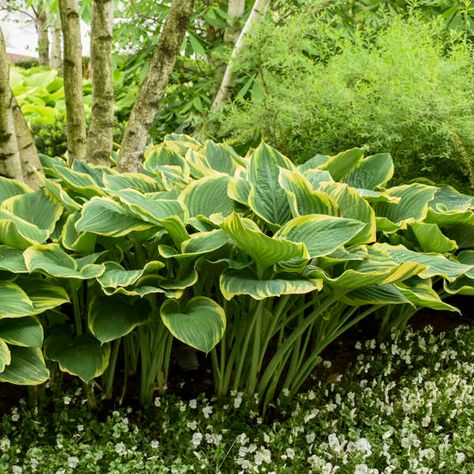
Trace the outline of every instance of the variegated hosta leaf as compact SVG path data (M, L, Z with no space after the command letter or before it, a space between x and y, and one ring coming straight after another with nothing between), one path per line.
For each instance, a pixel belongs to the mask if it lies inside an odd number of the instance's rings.
M101 187L93 178L90 174L77 171L65 166L55 166L55 174L60 178L61 184L66 190L70 191L72 195L78 195L88 199L90 199L96 196L102 196L105 194Z
M120 204L109 198L103 198L95 197L86 203L82 208L81 217L76 224L76 230L79 232L89 232L111 237L122 237L134 231L141 231L149 229L150 225L134 216Z
M97 339L103 343L109 342L119 338L129 333L138 325L143 323L149 318L151 310L149 303L145 300L139 300L133 301L129 298L117 295L113 296L101 296L97 295L91 300L88 310L88 325L91 332Z
M447 226L443 227L443 232L450 238L456 241L457 244L460 249L469 249L474 248L474 212L470 221L465 223Z
M181 252L186 255L199 255L212 252L222 247L229 242L229 237L222 229L217 229L212 231L199 233L191 235L189 239L183 242L181 246Z
M296 170L291 170L281 169L279 179L279 184L287 193L291 210L293 216L312 214L321 214L333 216L339 215L339 208L336 202L328 195L322 192L313 190L310 182L300 173Z
M11 362L0 374L0 382L5 382L17 385L37 385L43 383L49 379L49 371L45 364L42 352L39 348L21 347L10 346Z
M428 212L428 205L433 198L436 192L436 188L422 184L415 183L415 184L397 186L387 190L388 195L400 198L399 203L385 202L380 202L373 204L377 217L384 217L393 223L403 227L408 223L420 221L424 220Z
M363 150L358 148L354 148L349 150L341 152L337 155L329 157L329 159L323 164L318 167L322 170L328 170L333 178L337 181L341 180L352 170L356 167L363 157Z
M410 301L397 286L390 284L381 284L379 285L373 285L361 287L349 292L341 297L341 300L347 304L353 306L367 305L410 304Z
M4 371L6 366L8 366L11 362L11 354L8 346L5 341L0 338L0 374Z
M213 170L233 176L239 159L240 158L230 146L223 143L217 144L209 140L205 144L205 154L208 162Z
M344 181L353 187L358 188L372 190L383 186L393 177L394 169L393 161L389 153L381 153L367 157L362 160L344 177Z
M161 225L163 220L171 217L175 217L184 220L187 216L187 212L185 208L179 201L171 199L164 199L161 197L153 197L149 195L143 194L135 190L127 189L126 190L118 191L115 194L120 200L129 210L130 214L144 221L152 224Z
M138 173L122 173L118 175L104 175L104 184L107 190L118 192L127 189L133 189L141 192L142 193L149 193L162 191L162 188L157 180L144 174Z
M222 225L222 229L230 236L237 246L253 259L260 273L269 267L279 262L291 259L297 257L310 258L305 245L284 240L269 237L262 233L255 224L246 226L240 217L235 213L226 218Z
M248 202L250 191L250 185L247 179L239 178L231 178L229 182L227 191L230 198L235 201L245 206L248 206Z
M461 277L457 279L451 283L444 281L444 289L447 293L452 295L456 294L470 296L474 296L474 278L470 278L465 276L461 276Z
M38 318L32 317L23 317L21 318L6 318L0 320L0 339L11 345L26 347L41 347L43 343L43 328Z
M438 294L432 287L430 279L423 279L415 277L396 284L397 287L410 302L418 307L426 307L435 310L456 312L461 313L456 307L442 301Z
M226 328L226 316L222 307L209 298L200 296L190 299L184 306L181 302L174 300L168 300L161 306L161 317L164 324L177 339L190 346L198 350L208 353L216 346L223 336Z
M49 237L49 233L46 229L41 229L34 225L16 216L10 212L4 210L0 210L0 244L5 244L11 247L24 250L25 249L32 245L45 242Z
M385 285L405 280L418 274L426 268L421 264L413 262L408 262L401 264L387 258L383 260L382 259L370 257L362 262L356 261L350 262L347 269L337 276L331 276L328 271L316 268L311 274L314 277L321 277L330 286L338 292L346 293L349 290L375 285Z
M21 317L33 314L35 310L32 302L26 293L15 283L7 281L0 281L0 319L5 318L10 318Z
M69 302L69 297L65 289L44 278L33 276L18 277L15 281L28 296L33 305L34 310L30 314L35 315L40 314L48 310L56 308L61 305Z
M416 222L409 225L414 234L423 252L428 252L441 253L443 254L451 252L458 248L457 243L453 240L449 239L444 235L436 224L432 224Z
M63 371L79 377L86 383L99 376L104 372L108 365L110 353L110 348L108 344L102 344L96 338L89 334L83 334L74 338L63 327L58 332L48 337L45 342L45 354L48 359L58 362L60 369Z
M471 267L465 274L467 276L474 279L474 250L467 250L460 252L457 256L457 260L461 263L465 265L467 265Z
M101 275L105 269L103 265L91 264L85 264L82 268L78 265L77 261L63 251L58 244L47 244L29 247L24 253L25 262L29 272L41 271L51 276L60 278L87 279L95 278Z
M0 176L0 203L1 203L10 198L17 195L21 195L26 193L31 192L31 189L25 184L13 179L7 178Z
M373 248L381 251L397 262L401 264L408 262L416 262L426 267L418 274L422 278L430 278L434 276L440 276L450 281L454 281L455 279L469 271L471 267L451 260L441 255L417 252L408 249L402 245L392 246L385 244L375 244Z
M339 206L341 217L353 219L360 221L366 224L364 229L353 238L350 243L354 245L374 242L376 239L376 224L374 211L365 199L359 196L356 190L352 189L347 185L342 183L334 183L329 182L321 184L320 189L323 192L328 194Z
M298 166L298 170L306 174L309 170L314 170L326 173L330 176L329 171L321 170L317 169L326 163L331 156L327 155L316 154L311 158L304 163ZM333 181L332 177L328 181Z
M208 217L217 213L221 213L225 216L232 212L234 205L232 199L228 196L227 189L230 179L228 176L220 174L199 179L186 186L180 195L179 199L187 208L191 217L202 215Z
M229 300L238 295L248 295L257 300L261 300L270 297L278 297L282 295L297 294L303 294L315 291L320 291L323 285L322 280L317 278L311 279L306 279L298 275L292 276L280 276L270 279L260 279L249 270L240 271L230 270L223 273L220 278L220 289L224 297Z
M159 261L150 261L145 265L143 269L133 270L127 270L119 264L115 262L104 262L105 269L104 273L97 278L97 280L102 287L114 288L123 287L127 287L134 284L144 275L156 272L164 267L163 263Z
M252 210L260 217L271 224L283 224L290 218L291 212L286 193L284 189L279 185L278 181L280 173L280 168L291 170L295 167L288 159L269 146L262 143L253 153L250 160L248 179L251 187L248 202Z
M0 270L4 270L8 271L12 273L27 273L28 271L26 268L23 256L23 251L9 247L4 245L0 245Z
M81 205L72 199L66 191L62 188L60 184L44 177L40 176L41 181L43 186L46 193L54 199L61 205L69 212L76 212L81 210Z
M183 171L189 173L186 162L180 152L168 142L164 142L156 147L151 148L144 153L145 161L144 159L143 168L148 171L155 173L159 173L163 166L175 166L183 169Z
M294 218L286 224L275 234L275 238L284 239L305 244L309 252L310 257L313 258L328 255L351 240L365 227L364 223L352 219L348 219L329 216L315 215L309 215Z
M96 242L97 238L96 234L85 232L78 233L76 229L76 224L80 217L80 212L75 212L68 216L63 228L61 236L61 243L66 249L71 250L84 255L90 254L94 252Z

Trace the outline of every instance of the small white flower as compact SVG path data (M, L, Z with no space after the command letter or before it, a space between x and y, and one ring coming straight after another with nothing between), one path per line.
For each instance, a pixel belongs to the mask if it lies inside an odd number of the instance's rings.
M315 440L315 433L311 433L307 435L306 436L306 441L308 444L312 444Z
M354 474L369 474L370 472L370 470L367 464L357 464L355 467Z
M65 405L69 405L70 404L72 400L71 397L67 396L66 395L63 399L63 401Z
M161 406L161 402L160 397L156 397L154 401L154 403L155 407L159 407Z
M15 474L21 474L23 471L22 467L21 467L17 465L13 465L12 468L12 473Z
M205 406L202 410L202 412L205 418L207 419L209 418L213 411L213 407L211 406Z
M328 369L332 367L332 362L328 360L324 361L323 362L323 367Z
M464 462L465 458L465 454L461 452L456 452L456 463L458 464L462 464Z
M192 439L192 443L194 447L196 447L200 445L202 441L203 437L202 433L198 432L195 432L193 435Z
M125 454L126 450L126 447L124 443L123 442L119 442L116 446L115 448L115 452L120 455L121 455Z
M152 449L154 449L158 448L159 444L160 443L156 440L152 440L150 444Z
M189 407L192 409L196 409L197 407L197 400L195 399L193 399L189 401Z
M74 469L78 466L79 462L79 458L75 456L70 456L67 461L68 465L71 469Z

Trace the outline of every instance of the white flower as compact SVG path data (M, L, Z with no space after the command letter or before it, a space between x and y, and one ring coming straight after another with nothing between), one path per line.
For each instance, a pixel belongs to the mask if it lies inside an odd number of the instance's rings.
M9 448L10 448L11 443L9 439L5 437L5 438L0 439L0 450L5 451Z
M306 442L309 444L313 443L315 439L315 433L311 433L307 435L306 436Z
M158 448L159 444L160 443L156 440L152 440L150 444L152 449L154 449Z
M121 455L125 454L126 450L126 447L124 443L123 442L119 442L116 446L115 448L115 452L120 455Z
M160 397L156 397L154 401L154 403L155 407L159 407L161 406L161 402Z
M236 409L240 407L242 402L242 396L240 394L235 397L233 402L234 406Z
M362 452L364 452L368 455L372 454L371 453L371 449L372 449L371 445L368 440L364 438L360 438L355 444L356 449Z
M70 404L72 400L71 397L67 396L66 395L63 399L63 401L65 405L69 405Z
M199 432L195 432L193 435L192 439L192 443L194 447L196 447L200 445L202 441L203 437L203 435Z
M256 465L260 465L264 462L268 464L271 462L271 454L270 450L263 448L261 448L255 455L255 463Z
M289 459L294 459L295 455L295 453L294 449L290 448L287 448L286 450L286 454Z
M82 432L84 430L84 426L82 424L78 424L80 425L77 425L77 430L78 432Z
M366 464L357 464L355 467L354 474L368 474L371 472L369 468Z
M323 367L328 369L332 367L332 362L328 360L324 361L323 362Z
M213 411L213 410L212 406L206 406L202 409L202 413L203 413L205 418L208 419L212 413Z
M195 399L193 399L189 401L189 404L190 408L195 409L197 408L197 400Z
M15 474L21 474L23 471L22 467L21 467L17 465L13 465L12 468L12 473Z
M465 458L465 454L461 452L456 452L456 463L458 464L462 464L464 462Z
M11 418L13 422L17 422L20 418L20 415L18 413L14 413L11 417Z
M70 456L67 461L68 465L71 469L74 469L78 466L79 462L79 458L75 456Z

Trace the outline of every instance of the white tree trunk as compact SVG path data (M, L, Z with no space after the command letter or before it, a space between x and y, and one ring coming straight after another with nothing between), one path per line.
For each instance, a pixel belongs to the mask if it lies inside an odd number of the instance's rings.
M227 16L228 14L228 25L225 30L224 35L224 42L234 42L238 34L238 20L243 14L245 10L245 0L229 0L228 3Z
M112 72L112 56L113 0L94 0L91 33L91 63L92 85L92 97L93 101L91 119L87 143L87 159L90 163L108 166L111 162L110 157L112 151L114 118L114 88Z
M163 96L171 74L192 14L194 4L194 0L173 0L155 53L151 61L149 70L131 112L121 145L118 163L118 167L121 171L130 172L135 172L139 169L144 148L146 144L149 130L158 110L160 101Z
M253 28L263 17L263 15L271 0L255 0L252 10L237 40L224 74L221 84L211 107L211 111L218 108L230 97L236 81L236 74L234 69L236 60L246 44L248 35L249 35Z
M39 60L40 64L49 66L49 50L50 46L47 25L47 17L46 10L42 9L37 15L35 22L35 26L38 37L38 52Z
M51 44L51 48L50 65L52 68L59 69L62 67L62 55L61 50L62 46L61 37L61 27L59 21L56 19L54 19L51 26L51 33L52 39Z
M86 125L83 99L82 80L82 52L79 11L76 0L59 0L59 6L63 39L63 47L64 51L63 58L64 79L68 156L69 163L76 159L86 159Z

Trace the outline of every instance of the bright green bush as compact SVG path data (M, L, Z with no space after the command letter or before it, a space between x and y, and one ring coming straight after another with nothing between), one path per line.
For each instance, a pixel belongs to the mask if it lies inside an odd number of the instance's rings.
M394 172L389 154L366 155L357 147L334 156L318 155L299 167L264 142L247 157L238 156L229 146L208 141L202 144L189 137L173 134L162 144L147 150L141 173L121 174L114 169L92 166L76 160L70 169L61 158L41 157L46 174L41 188L33 192L17 181L0 179L0 380L27 386L46 382L52 369L79 376L90 390L93 380L101 376L104 395L110 398L120 373L125 371L122 390L126 390L128 377L140 370L140 399L149 406L155 390L165 391L175 339L211 357L215 393L222 398L234 390L260 394L264 409L282 391L294 396L319 364L321 352L339 336L368 315L380 314L386 328L401 326L421 307L457 312L456 308L442 300L436 291L441 286L446 294L472 294L474 285L474 217L472 197L449 188L415 184L386 187Z
M255 143L262 137L299 164L318 153L331 154L356 146L366 146L370 153L391 152L399 180L426 177L440 183L448 183L467 190L474 186L474 65L471 48L460 41L445 42L436 23L399 19L374 34L368 29L357 32L353 41L342 41L324 21L312 21L303 13L279 27L271 23L263 26L242 60L241 73L254 77L256 85L249 100L236 99L219 118L215 136L228 138L235 144Z

